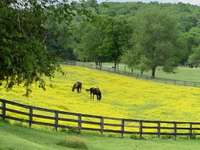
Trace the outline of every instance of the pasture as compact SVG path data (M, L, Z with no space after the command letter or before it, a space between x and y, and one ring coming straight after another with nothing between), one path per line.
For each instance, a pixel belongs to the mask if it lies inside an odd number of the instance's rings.
M46 91L39 90L35 84L33 87L33 92L30 97L23 97L24 89L21 87L17 87L8 92L1 86L1 97L10 100L26 104L43 107L50 109L54 109L72 112L76 112L113 117L119 117L135 119L161 120L184 121L199 121L200 115L200 111L199 107L200 103L200 88L177 86L136 79L135 78L94 70L81 67L71 66L63 66L63 70L66 72L66 76L62 76L60 73L57 73L55 78L50 81L47 79L47 87ZM89 93L85 91L85 89L94 86L99 87L102 91L102 99L100 102L90 99ZM83 88L81 93L72 92L72 86L75 81L79 81L83 82Z
M121 139L121 138L110 137L100 136L88 134L81 134L79 135L71 133L66 134L66 132L58 132L40 129L40 130L26 128L18 125L11 125L7 123L0 121L0 150L36 150L34 149L41 150L79 150L74 148L64 147L57 144L61 141L66 138L72 138L76 137L84 141L87 146L88 150L114 150L112 149L123 150L125 149L128 150L175 150L179 149L184 150L191 150L198 149L200 145L199 140L191 140L181 139L177 140L167 139L160 139L138 140L134 140L129 138L125 138Z

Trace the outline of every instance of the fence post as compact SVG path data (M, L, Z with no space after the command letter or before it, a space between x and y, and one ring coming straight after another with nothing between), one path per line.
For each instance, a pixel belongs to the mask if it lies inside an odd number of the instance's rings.
M158 133L158 138L160 138L160 122L158 122L157 133L158 131L157 135Z
M193 134L192 131L192 123L190 123L190 129L189 130L190 134L189 132L190 136L190 140L191 139Z
M81 118L82 120L81 114L78 114L78 128L80 134L80 132L82 127L82 123L81 125L82 121Z
M177 84L175 79L174 82L175 86Z
M125 121L123 118L121 121L121 137L125 136L124 135L124 131Z
M142 138L143 130L143 122L141 121L139 121L140 126L139 130L140 128L139 134L140 132L140 138Z
M178 123L174 122L174 135L176 141L177 131L177 124Z
M2 104L2 119L5 120L6 116L6 103L3 99Z
M103 134L104 128L104 118L102 116L100 119L100 124L101 134Z
M55 118L55 122L54 126L57 132L58 124L58 112L56 110L54 114Z
M29 127L33 126L32 125L32 120L33 110L31 106L29 108Z

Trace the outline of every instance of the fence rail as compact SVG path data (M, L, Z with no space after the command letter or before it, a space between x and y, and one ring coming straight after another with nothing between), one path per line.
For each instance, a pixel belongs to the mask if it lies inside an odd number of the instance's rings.
M159 137L162 135L170 135L175 137L180 136L185 136L192 137L200 134L200 122L189 122L167 121L161 121L143 120L139 120L120 118L107 117L94 115L61 111L26 105L2 99L0 99L1 106L0 109L0 116L3 120L7 119L9 120L13 120L27 123L28 127L32 127L32 125L49 126L56 129L61 128L75 129L81 132L82 130L95 131L99 132L103 134L107 132L120 134L122 138L126 134L130 134L139 135L141 138L145 135L155 135ZM50 113L48 115L45 113ZM40 113L36 112L39 111Z
M126 71L118 70L120 69L115 70L115 69L111 67L107 67L103 66L101 68L97 67L93 64L85 63L83 62L69 61L67 62L66 63L66 64L71 65L73 65L85 67L92 69L96 69L105 71L115 73L124 75L128 76L132 76L140 79L150 80L158 82L172 84L176 85L189 86L196 87L200 87L200 82L187 81L171 79L161 78L159 77L153 78L147 75L142 75L138 73Z

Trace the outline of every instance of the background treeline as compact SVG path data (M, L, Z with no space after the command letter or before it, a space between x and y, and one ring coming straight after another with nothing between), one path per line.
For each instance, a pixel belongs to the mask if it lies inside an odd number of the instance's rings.
M174 67L181 65L198 66L200 62L200 7L182 3L176 4L142 3L109 3L107 2L98 4L96 0L91 0L75 2L64 0L26 0L22 1L10 0L0 0L0 81L6 81L4 85L7 89L11 88L15 85L23 84L28 94L31 90L31 84L37 82L40 87L45 89L45 81L42 77L46 76L51 78L59 68L60 61L72 60L89 61L95 62L97 66L101 68L103 62L112 62L115 70L119 63L124 63L133 69L139 69L142 73L150 69L154 78L155 76L157 67L162 67L165 72L173 72Z
M174 4L145 3L138 2L138 3L133 2L129 3L109 3L107 2L98 4L95 0L89 0L83 3L85 7L90 13L90 18L86 19L85 17L79 16L74 17L72 22L69 37L69 30L65 31L66 27L59 24L59 27L52 21L47 25L52 25L56 29L52 32L61 32L57 38L51 39L52 40L49 44L49 48L56 52L57 54L61 55L63 59L68 59L86 61L94 61L98 67L101 67L102 62L113 62L115 70L120 62L126 63L130 68L136 68L143 72L148 70L152 70L152 77L155 76L156 69L158 66L162 66L163 70L167 72L173 72L174 67L178 65L198 66L200 58L200 25L199 27L200 19L200 7L182 3Z

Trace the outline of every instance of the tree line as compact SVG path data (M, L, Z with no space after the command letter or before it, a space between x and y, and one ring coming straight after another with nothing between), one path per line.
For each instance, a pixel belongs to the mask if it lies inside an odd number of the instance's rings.
M114 69L116 69L119 62L125 63L131 68L140 70L141 74L145 71L151 70L153 79L155 76L157 67L161 67L166 72L174 72L174 68L179 65L198 66L200 57L199 41L200 37L200 25L199 27L200 19L200 7L182 3L174 4L161 4L154 2L148 4L139 2L137 3L132 2L130 3L109 3L107 2L99 4L94 0L90 0L88 5L93 11L93 19L89 21L80 21L77 29L78 33L75 32L75 37L77 41L74 48L74 54L78 60L85 61L94 61L100 68L103 62L114 62Z
M132 69L139 69L142 73L150 69L154 78L155 76L157 67L162 67L165 72L172 72L176 66L181 65L198 66L200 62L200 7L182 3L174 4L160 4L155 2L149 3L134 2L128 3L113 3L109 2L99 3L95 0L78 1L56 0L26 0L22 1L10 0L0 0L0 80L7 89L14 87L12 86L21 84L26 88L27 96L31 91L31 84L37 82L40 88L45 89L45 82L44 77L54 77L55 72L59 70L59 62L67 60L71 60L90 61L95 62L97 66L101 68L103 62L113 62L115 70L120 62L126 64Z

